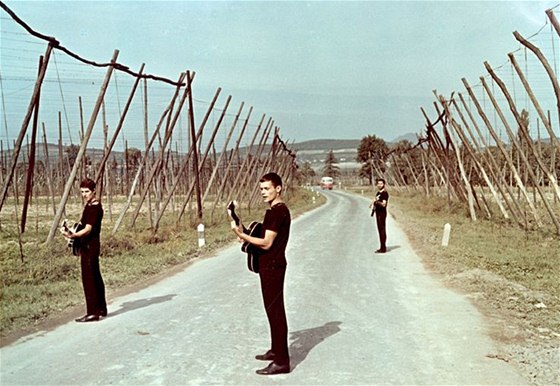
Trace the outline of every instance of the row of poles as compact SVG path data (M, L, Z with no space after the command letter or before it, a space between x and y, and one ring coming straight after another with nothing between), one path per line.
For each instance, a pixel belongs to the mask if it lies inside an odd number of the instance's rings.
M490 192L489 196L497 206L503 218L512 219L523 227L527 227L527 214L539 228L543 226L543 219L536 205L537 194L559 236L560 234L560 191L557 172L557 156L560 157L560 142L553 128L550 111L545 113L514 56L511 52L508 57L533 106L549 137L551 150L550 163L546 163L542 155L540 139L536 141L530 136L527 110L519 110L506 84L496 73L488 62L483 63L490 77L499 88L517 125L517 132L512 128L494 93L484 77L480 77L483 89L507 133L511 149L507 147L501 139L488 114L465 78L461 80L468 94L468 100L474 104L476 112L472 112L461 92L454 93L448 99L434 91L436 99L434 103L437 119L431 120L425 110L421 109L426 121L426 131L413 151L420 159L421 169L416 168L406 151L391 153L388 159L390 167L385 170L378 168L377 173L384 176L397 186L409 186L408 182L402 171L407 169L413 178L412 183L425 191L426 196L433 194L431 186L445 187L449 203L454 199L467 203L471 219L477 221L477 209L484 212L487 218L492 218L492 210L486 198L485 189ZM514 32L515 38L536 56L546 71L555 95L558 114L560 118L560 86L556 75L546 57L539 48L521 36L518 32ZM550 9L547 14L556 32L560 37L560 24ZM485 138L481 125L486 128L496 144L498 153L492 152L492 146ZM527 186L533 187L536 193L531 199ZM441 128L443 140L435 128ZM546 185L550 187L551 192L547 194ZM511 186L517 186L517 194ZM512 176L513 184L507 179ZM514 154L518 157L517 163Z
M61 139L59 139L59 177L65 179L61 191L55 192L54 175L49 163L45 127L43 122L44 152L46 156L42 166L44 173L39 180L44 182L53 205L53 218L46 242L52 241L63 218L68 201L79 179L88 176L98 183L98 195L106 194L110 217L112 215L111 202L118 169L113 152L114 146L120 134L136 92L144 80L145 146L134 168L134 177L131 185L127 184L126 201L113 225L113 232L117 232L131 207L130 226L134 226L146 201L152 230L156 233L171 201L182 200L176 219L179 223L187 210L187 205L196 203L196 215L199 220L209 213L213 216L215 209L235 198L249 209L257 203L258 191L254 182L264 172L274 170L284 177L289 195L295 176L295 154L281 138L274 120L263 114L248 146L242 149L241 144L250 122L253 108L244 113L244 103L241 104L229 129L221 151L216 151L216 137L224 122L232 97L228 97L217 121L211 131L210 137L203 150L203 137L221 91L217 89L198 127L195 122L192 85L196 73L190 71L182 72L176 82L144 73L144 63L136 74L117 62L119 51L115 50L110 62L105 65L106 72L90 117L85 128L83 120L81 127L81 142L72 162L63 163ZM31 124L31 139L28 149L20 232L24 232L28 209L34 188L39 109L41 98L41 90L53 49L70 53L53 38L47 37L48 43L45 55L40 57L38 74L30 101L14 146L10 166L2 176L3 186L0 195L0 213L5 206L11 186L17 203L19 198L17 170L24 140ZM105 95L115 70L121 70L134 76L134 82L113 134L109 139L105 116ZM147 79L166 82L175 86L175 91L161 115L152 135L148 139L147 108ZM183 110L187 111L189 144L186 154L171 150L172 137ZM86 161L92 152L88 145L101 110L103 113L104 146L100 158L89 166ZM2 7L17 21L22 22L2 2ZM125 179L129 179L127 162ZM80 117L83 115L80 98ZM59 137L61 128L59 115ZM151 201L155 197L154 209ZM239 132L236 140L233 134ZM229 145L235 139L235 146ZM109 159L113 153L113 163Z

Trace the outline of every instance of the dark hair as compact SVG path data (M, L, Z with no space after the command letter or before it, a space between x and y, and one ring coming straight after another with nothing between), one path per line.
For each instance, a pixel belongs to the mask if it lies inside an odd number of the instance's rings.
M386 183L384 179L382 178L377 178L376 182L381 182L385 185Z
M270 181L274 187L278 186L282 187L282 180L280 176L276 173L272 172L268 173L261 177L259 181L260 183Z
M89 178L86 178L82 180L80 184L80 188L87 188L91 190L91 191L95 191L96 187L96 182Z

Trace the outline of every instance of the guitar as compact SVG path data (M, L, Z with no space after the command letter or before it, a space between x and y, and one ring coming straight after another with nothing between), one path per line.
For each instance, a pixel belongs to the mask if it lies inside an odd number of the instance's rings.
M69 238L67 238L67 246L71 249L72 253L75 257L79 255L80 243L80 239L78 238L73 239ZM70 228L68 225L68 221L66 218L63 222L62 227L65 231L71 233L75 233L79 231L84 228L82 224L80 223L74 223Z
M245 253L247 253L247 265L249 270L257 274L259 270L259 257L261 253L262 255L262 250L259 248L246 241L242 245L241 250ZM254 221L250 223L249 228L243 227L243 233L247 234L254 237L259 237L259 238L263 236L263 228L262 223ZM235 212L236 201L231 201L227 207L227 212L238 227L240 223L240 219Z

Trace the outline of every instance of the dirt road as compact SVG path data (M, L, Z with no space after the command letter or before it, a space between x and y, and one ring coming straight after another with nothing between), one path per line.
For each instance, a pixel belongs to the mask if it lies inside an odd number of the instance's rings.
M290 333L291 374L268 377L255 374L255 370L267 364L255 360L253 355L267 351L269 342L268 328L261 301L257 275L248 271L238 245L220 251L216 256L198 261L183 271L141 291L111 300L109 317L101 322L88 324L68 323L54 330L22 339L0 350L1 385L121 384L126 385L154 384L177 385L221 384L244 385L372 385L376 384L413 385L472 385L476 384L511 385L527 383L510 365L494 357L496 349L488 337L482 317L464 297L443 287L427 273L393 218L388 218L388 254L374 254L377 244L374 221L369 215L368 202L363 198L335 191L327 193L327 204L298 218L293 224L288 251L288 267L286 287L286 303Z

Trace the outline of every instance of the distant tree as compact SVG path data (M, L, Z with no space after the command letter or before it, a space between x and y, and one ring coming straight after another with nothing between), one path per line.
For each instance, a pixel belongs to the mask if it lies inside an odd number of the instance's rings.
M80 147L76 145L72 144L68 146L67 146L65 150L66 154L67 154L68 160L70 167L72 167L76 161L77 157Z
M340 169L338 165L337 166L338 161L335 156L333 150L331 149L327 154L326 159L325 157L324 165L322 169L323 173L325 176L336 177L340 176Z
M301 167L298 171L298 177L300 182L307 183L311 182L316 175L316 174L309 161L305 161Z
M388 151L388 147L384 140L374 135L367 135L369 136L363 137L357 150L357 161L363 163L360 172L360 176L368 179L370 184L373 182L375 170L384 171L385 169L385 161Z

